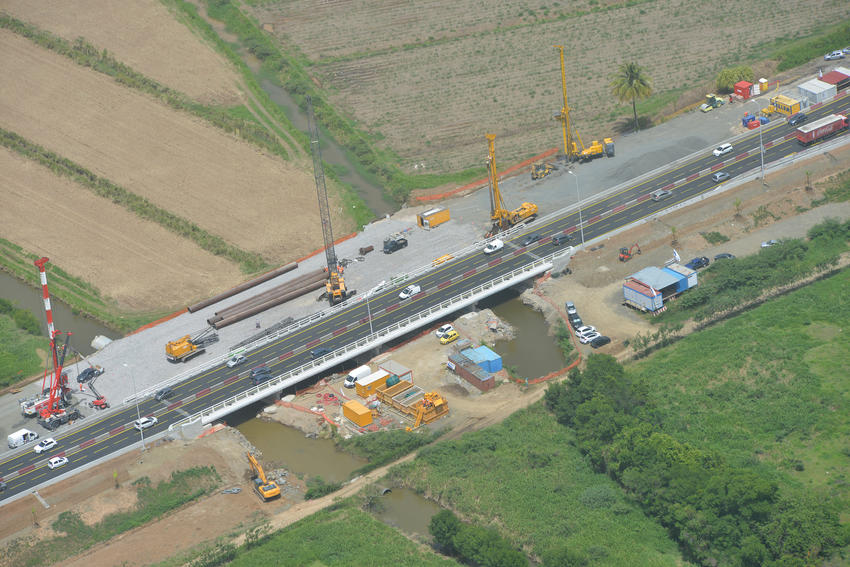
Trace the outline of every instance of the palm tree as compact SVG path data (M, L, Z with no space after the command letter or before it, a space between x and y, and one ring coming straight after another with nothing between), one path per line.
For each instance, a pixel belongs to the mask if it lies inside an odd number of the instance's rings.
M638 130L638 122L636 110L636 98L646 98L652 94L652 88L651 81L645 73L644 69L636 63L626 63L620 65L618 71L614 76L611 83L612 94L617 97L620 102L632 101L634 117L635 132Z

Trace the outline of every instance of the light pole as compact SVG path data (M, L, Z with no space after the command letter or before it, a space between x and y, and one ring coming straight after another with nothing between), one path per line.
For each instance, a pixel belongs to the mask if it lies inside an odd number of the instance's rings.
M367 309L367 315L369 320L370 334L374 334L371 314L369 301L371 296L379 290L385 285L386 281L381 281L380 283L368 291L365 296Z
M576 185L576 189L578 202L579 222L580 231L581 237L581 241L582 249L584 246L584 240L583 225L581 203L581 198L579 189L579 185L578 176L572 170L568 170L568 173L574 176Z
M762 139L762 133L763 125L758 117L755 119L759 120L759 124L758 128L759 132L759 139L761 162L761 178L763 186L766 186L764 167L764 147ZM752 102L758 105L758 101L752 98Z
M130 375L133 387L134 399L136 407L137 414L137 418L140 423L141 419L138 400L135 379L133 373L131 372L127 363L123 363L123 365L127 370ZM145 446L143 429L140 424L139 431L141 437L142 451L145 451Z

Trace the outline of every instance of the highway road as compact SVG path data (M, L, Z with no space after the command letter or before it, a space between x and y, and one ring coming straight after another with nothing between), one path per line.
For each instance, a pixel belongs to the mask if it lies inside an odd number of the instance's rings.
M251 387L248 375L251 368L266 364L275 376L300 365L311 359L311 350L319 348L335 349L370 334L369 313L374 331L414 314L430 305L438 303L553 251L551 236L557 233L571 234L573 246L579 242L578 210L556 219L539 220L531 224L528 231L508 242L502 250L490 255L480 252L448 262L403 284L417 283L423 291L407 300L398 299L399 288L384 290L366 302L361 302L301 329L246 355L248 361L232 369L223 365L203 372L175 386L173 396L162 402L149 397L139 403L138 414L156 416L159 423L143 432L147 436L162 433L173 423ZM671 206L688 200L714 188L710 173L724 171L734 177L760 166L759 133L755 131L735 143L731 153L717 158L709 151L696 155L653 177L591 203L582 204L581 215L584 222L584 239L589 241ZM0 495L0 504L11 496L28 491L52 478L140 442L140 433L131 424L137 417L137 406L130 405L101 416L91 414L74 428L61 428L52 434L59 444L50 451L36 456L32 443L0 461L0 476L8 487ZM762 128L766 164L804 150L794 138L784 139L795 130L780 119ZM810 121L831 113L846 113L850 107L850 96L831 102L810 113ZM53 456L66 456L70 463L51 471L46 462ZM673 195L659 202L653 201L649 194L662 187L671 190ZM526 247L521 244L528 234L538 235L540 239ZM806 151L818 151L816 145Z

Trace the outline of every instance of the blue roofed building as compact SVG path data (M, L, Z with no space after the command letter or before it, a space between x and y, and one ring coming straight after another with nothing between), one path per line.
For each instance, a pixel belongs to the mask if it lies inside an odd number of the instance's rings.
M481 346L474 348L467 348L460 353L476 364L484 370L491 373L499 372L502 368L502 361L501 356L485 346Z

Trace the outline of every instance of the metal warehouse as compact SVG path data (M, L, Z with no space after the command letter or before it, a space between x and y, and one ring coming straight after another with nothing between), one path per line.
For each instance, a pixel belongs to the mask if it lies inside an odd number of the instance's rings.
M697 285L697 275L696 271L676 263L670 263L663 268L653 267L647 267L628 277L623 284L624 304L646 311L657 313L664 310L664 301L677 295Z
M837 91L836 85L830 84L818 79L812 79L798 86L798 88L801 98L807 100L809 104L814 104L835 98Z

